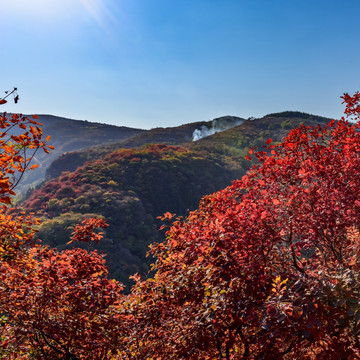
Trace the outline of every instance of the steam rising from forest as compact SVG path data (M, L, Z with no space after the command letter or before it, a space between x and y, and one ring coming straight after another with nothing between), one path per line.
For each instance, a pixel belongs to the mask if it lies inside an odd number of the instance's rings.
M226 117L217 118L212 121L210 126L206 125L202 125L200 128L195 130L192 135L193 141L196 141L219 132L241 125L245 120L237 117L231 116L224 116Z

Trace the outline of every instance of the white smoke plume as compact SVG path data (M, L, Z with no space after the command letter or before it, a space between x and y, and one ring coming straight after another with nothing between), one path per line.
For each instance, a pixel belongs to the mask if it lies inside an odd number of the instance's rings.
M192 135L193 141L196 141L219 132L241 125L245 120L234 116L224 116L226 117L217 118L213 120L210 127L203 125L198 129L195 130Z

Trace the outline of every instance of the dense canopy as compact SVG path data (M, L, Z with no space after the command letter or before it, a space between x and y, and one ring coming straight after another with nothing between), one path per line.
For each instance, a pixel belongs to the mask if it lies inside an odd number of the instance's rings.
M153 266L154 276L144 280L134 275L136 283L129 295L123 295L121 284L108 278L105 262L101 254L80 249L58 251L31 241L34 235L29 218L10 216L5 208L1 210L0 312L3 316L0 336L2 344L1 356L6 359L277 359L360 359L360 286L360 241L360 124L343 119L320 127L299 126L279 143L273 144L270 138L263 150L250 149L248 157L256 157L259 162L242 178L223 190L203 198L198 209L190 213L187 218L173 218L173 214L166 212L162 220L170 223L166 242L152 245L151 250L157 260ZM103 219L88 219L75 228L71 241L100 241L101 235L95 228L107 226ZM2 198L6 204L13 190L5 173L14 156L3 142L2 152L9 151L9 158L0 163L3 185ZM345 95L346 113L357 121L360 113L360 93L353 96ZM46 144L34 139L30 138L25 148L34 146L46 148ZM4 115L2 128L12 127ZM14 124L22 125L20 117L12 119Z

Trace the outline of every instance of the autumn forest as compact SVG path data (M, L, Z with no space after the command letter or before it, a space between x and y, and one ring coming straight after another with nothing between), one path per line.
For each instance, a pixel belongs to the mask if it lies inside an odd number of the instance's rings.
M222 122L234 124L228 129L192 142L191 136L196 129L211 129L212 123L193 123L170 129L159 128L148 131L129 129L106 142L101 140L105 133L93 124L98 141L90 149L88 142L77 149L66 150L49 164L46 173L35 161L56 152L56 145L38 115L0 114L0 359L94 360L243 359L360 359L360 93L342 95L346 114L338 121L302 113L288 112L268 115L260 119L223 118ZM29 175L43 170L44 179L31 185ZM15 90L0 100L2 106L12 96L17 101ZM91 130L91 124L83 124Z

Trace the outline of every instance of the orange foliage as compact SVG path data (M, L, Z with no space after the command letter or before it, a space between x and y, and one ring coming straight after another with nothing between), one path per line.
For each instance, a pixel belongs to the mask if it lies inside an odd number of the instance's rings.
M115 355L120 342L120 337L127 330L121 328L126 322L121 320L122 316L119 312L122 286L117 282L107 278L108 273L103 256L94 251L90 252L80 249L67 250L60 252L49 248L34 240L35 232L32 227L39 222L29 214L10 215L5 205L0 210L0 312L1 316L0 339L0 358L7 359L108 359ZM26 170L36 169L36 165L29 166L39 148L47 152L53 147L42 140L41 124L27 117L14 114L9 120L4 112L0 119L0 201L4 204L10 205L14 190ZM99 241L102 233L94 233L97 227L104 227L108 225L102 219L90 219L75 228L72 241ZM18 127L24 131L16 136L11 133ZM34 114L33 119L39 118Z
M32 219L24 214L14 218L6 213L6 207L0 210L0 312L2 316L0 356L5 359L67 359L71 360L120 359L152 360L181 359L269 359L360 359L360 262L360 198L360 123L352 125L343 119L336 124L332 121L325 127L300 127L293 130L278 146L267 140L267 151L251 152L260 161L243 178L224 190L203 198L198 210L191 212L187 219L174 219L165 243L153 245L151 251L157 258L154 277L144 280L135 274L136 284L129 296L122 295L122 285L109 279L103 256L80 249L58 251L33 243ZM15 175L28 169L31 159L23 155L28 149L49 148L41 139L41 127L30 119L14 116L11 122L4 118L0 126L9 140L0 143L0 193L2 203L8 203L18 180ZM93 232L108 225L102 219L88 219L75 228L71 241L99 241L102 234ZM347 114L360 116L360 95L344 96ZM15 138L9 132L15 125L26 131ZM174 215L167 211L162 220L172 221ZM154 147L154 152L161 152L161 147Z

